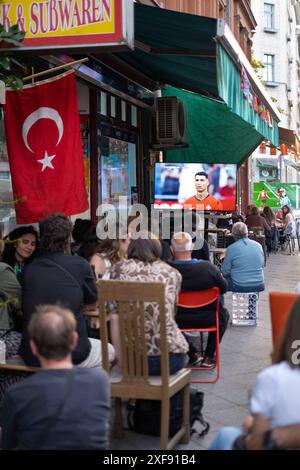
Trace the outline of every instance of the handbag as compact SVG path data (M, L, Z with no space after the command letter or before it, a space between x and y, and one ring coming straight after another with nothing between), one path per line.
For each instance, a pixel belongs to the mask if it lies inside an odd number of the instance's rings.
M134 406L129 405L127 418L129 429L142 434L146 434L154 436L160 436L161 401L155 400L137 400ZM210 426L208 422L204 420L202 412L204 397L204 393L194 388L190 388L190 420L191 434L197 433L199 438L205 436L209 431ZM170 399L169 437L173 437L182 426L183 411L183 392L180 391ZM199 425L203 429L199 430Z

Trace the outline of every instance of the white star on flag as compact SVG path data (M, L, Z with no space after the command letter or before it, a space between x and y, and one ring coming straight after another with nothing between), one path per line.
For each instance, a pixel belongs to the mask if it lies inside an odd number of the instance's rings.
M48 154L46 150L45 152L44 159L39 160L37 161L43 165L43 166L41 170L42 172L47 168L55 169L51 162L56 155L50 156Z

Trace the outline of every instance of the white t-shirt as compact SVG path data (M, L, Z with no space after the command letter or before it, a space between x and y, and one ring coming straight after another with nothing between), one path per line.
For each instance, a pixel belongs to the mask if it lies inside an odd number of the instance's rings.
M264 370L258 375L253 393L251 399L251 413L260 415L271 418L272 428L291 425L300 423L300 367L293 368L286 362L282 362Z

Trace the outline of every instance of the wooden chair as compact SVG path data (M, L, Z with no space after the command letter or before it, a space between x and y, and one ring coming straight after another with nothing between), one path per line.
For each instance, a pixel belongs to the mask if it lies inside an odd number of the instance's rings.
M169 354L166 333L165 304L165 289L163 283L147 282L129 282L113 280L101 280L98 285L101 337L103 361L103 368L110 372L108 356L107 302L115 302L118 310L122 353L123 367L121 373L117 374L111 373L111 396L116 399L116 435L120 437L122 430L122 399L145 399L161 401L161 421L160 444L161 449L173 449L178 442L188 443L190 438L189 399L189 385L192 373L186 368L173 375L169 376ZM148 369L147 344L145 326L145 302L158 303L159 307L161 362L161 376L149 376ZM170 398L183 388L183 425L173 438L169 439L169 428Z
M29 367L25 365L19 365L8 363L4 364L0 364L0 370L5 370L15 372L24 372L33 373L37 371L38 370L37 368Z
M273 347L275 347L280 338L283 331L290 312L295 302L299 296L297 294L289 293L270 293L269 297L271 317L272 329Z

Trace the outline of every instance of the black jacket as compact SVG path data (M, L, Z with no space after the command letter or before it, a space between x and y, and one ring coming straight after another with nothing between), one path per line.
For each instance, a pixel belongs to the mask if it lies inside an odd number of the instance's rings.
M182 282L181 291L199 291L209 289L213 287L219 287L220 291L220 294L224 294L227 290L227 282L215 265L208 261L200 261L197 263L169 263L182 274ZM215 304L210 304L209 306L200 308L190 309L179 307L178 306L176 320L180 328L188 327L185 322L194 322L196 316L201 315L201 319L208 325L213 318L211 314L215 309ZM190 328L194 327L191 323Z
M75 315L77 321L78 343L73 353L72 357L74 364L78 364L84 361L88 357L91 347L88 337L85 320L82 313L84 304L92 304L96 302L97 298L97 290L92 270L88 262L79 256L73 256L60 253L52 253L39 256L26 266L23 275L22 302L23 322L23 329L21 345L19 352L23 359L27 365L38 366L38 361L31 352L29 344L28 325L36 306L44 304L54 304L58 303L72 310Z

